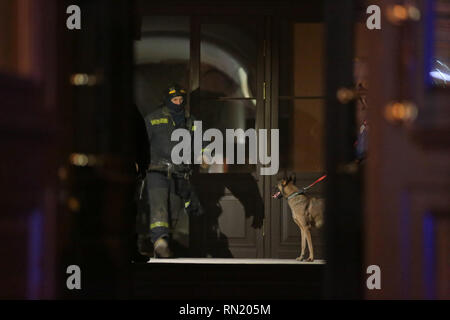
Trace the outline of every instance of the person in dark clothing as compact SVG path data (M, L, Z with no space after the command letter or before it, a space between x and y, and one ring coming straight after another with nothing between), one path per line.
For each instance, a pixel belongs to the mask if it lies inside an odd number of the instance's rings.
M172 148L179 142L171 141L172 132L176 129L181 128L187 129L192 134L195 129L194 120L185 110L185 103L186 91L178 85L172 85L167 91L165 98L165 103L152 113L145 117L145 121L150 148L150 163L146 177L146 189L150 213L150 238L154 246L154 257L171 257L172 253L169 247L169 230L182 218L183 214L202 215L202 208L194 191L189 181L192 170L192 164L173 164L171 157Z

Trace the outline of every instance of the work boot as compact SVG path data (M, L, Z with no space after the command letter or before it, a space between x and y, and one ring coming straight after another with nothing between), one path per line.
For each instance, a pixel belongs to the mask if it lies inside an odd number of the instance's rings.
M163 238L160 238L155 242L154 247L154 257L157 258L170 258L172 255L167 240Z

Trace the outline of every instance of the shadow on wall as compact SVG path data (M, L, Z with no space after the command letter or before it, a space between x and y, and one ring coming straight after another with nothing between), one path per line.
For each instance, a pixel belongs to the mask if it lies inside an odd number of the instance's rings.
M229 258L233 257L232 252L230 251L228 238L223 229L235 228L230 215L237 213L226 205L242 207L245 213L245 221L252 217L251 228L258 229L262 227L264 216L264 204L253 176L249 173L242 173L238 174L196 174L193 178L193 182L198 192L199 198L205 210L205 215L202 222L197 221L197 225L203 225L202 236L194 235L196 241L200 241L195 249L197 255L219 258ZM227 217L221 216L227 213Z

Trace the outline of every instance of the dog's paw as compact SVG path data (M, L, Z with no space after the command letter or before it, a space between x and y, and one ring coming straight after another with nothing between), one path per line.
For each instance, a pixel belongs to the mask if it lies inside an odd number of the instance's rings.
M313 262L314 260L314 258L309 257L309 258L305 260L308 262Z
M298 261L302 261L305 259L301 256L300 256L295 259Z

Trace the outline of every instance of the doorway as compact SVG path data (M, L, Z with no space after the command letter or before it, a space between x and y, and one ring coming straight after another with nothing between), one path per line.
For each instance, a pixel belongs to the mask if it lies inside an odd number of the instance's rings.
M324 118L323 69L323 26L320 14L316 17L299 15L295 18L259 14L251 17L236 15L190 15L167 16L159 15L143 16L140 39L135 45L136 69L135 88L138 107L144 116L160 104L159 100L165 87L174 81L189 89L188 105L191 113L202 122L202 129L217 128L225 136L225 129L280 129L280 166L278 174L271 176L260 175L261 164L249 164L248 139L234 141L234 158L241 146L245 147L246 165L234 164L236 159L226 159L224 142L224 165L211 165L207 171L197 172L192 179L207 214L199 218L191 218L189 222L190 248L194 257L237 258L271 258L294 259L300 254L300 231L293 221L286 201L271 199L271 193L277 180L287 173L296 173L298 186L306 186L323 174L323 122ZM317 259L324 259L322 232L313 232ZM311 191L314 196L321 196L323 188L320 184Z

